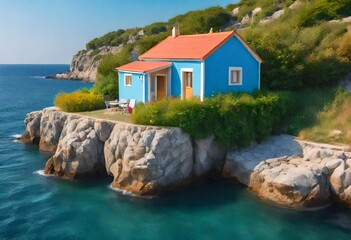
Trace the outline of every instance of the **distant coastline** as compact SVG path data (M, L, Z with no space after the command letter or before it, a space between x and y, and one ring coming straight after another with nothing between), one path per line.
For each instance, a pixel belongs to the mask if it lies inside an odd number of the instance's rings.
M67 72L62 72L64 73L56 73L58 74L44 76L45 79L54 79L59 80L74 81L83 81L83 79L77 78L64 77L60 77L60 75L64 75L65 74L66 76Z

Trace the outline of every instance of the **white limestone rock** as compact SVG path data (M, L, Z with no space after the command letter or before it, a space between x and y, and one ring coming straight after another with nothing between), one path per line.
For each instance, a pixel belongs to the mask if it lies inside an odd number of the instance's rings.
M241 23L241 24L245 25L243 24L247 24L251 22L251 18L249 14L247 14L242 18Z
M61 112L56 109L52 108L48 108L50 109L45 109L42 111L42 115L40 125L40 139L39 146L40 150L50 152L54 152L56 151L60 136L65 122L67 118L67 114Z
M238 7L234 8L232 11L232 15L235 16L239 14L239 12L240 8Z
M351 170L348 166L348 160L349 152L345 152L346 148L344 147L298 141L291 137L283 136L276 136L268 139L261 144L237 151L232 151L228 152L224 165L223 172L224 177L237 179L244 184L261 197L285 206L294 207L301 207L320 206L329 202L331 194L335 195L342 201L349 204L351 197L350 193L351 177ZM269 154L265 151L270 148Z
M259 7L255 8L252 12L252 17L253 17L258 14L258 13L262 11L262 8Z
M106 171L110 174L114 176L112 186L119 189L124 190L140 195L152 195L167 188L171 188L185 183L191 180L192 176L193 160L193 150L190 137L177 128L164 128L136 126L120 124L116 124L105 144L104 149Z
M24 122L25 126L26 124L26 129L24 133L22 135L20 139L22 141L28 143L39 143L40 139L40 124L42 115L42 111L36 111L27 114L25 119Z
M91 175L102 174L104 170L103 142L99 140L94 127L94 120L87 118L78 118L72 115L67 117L67 121L62 131L57 149L54 155L48 161L44 170L45 174L54 174L58 176L70 179L80 178Z

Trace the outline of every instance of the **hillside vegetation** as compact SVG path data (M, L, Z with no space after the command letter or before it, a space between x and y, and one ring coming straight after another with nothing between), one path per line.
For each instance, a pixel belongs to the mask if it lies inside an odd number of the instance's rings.
M86 45L86 49L98 54L94 57L103 58L98 67L98 75L95 85L91 91L95 93L108 94L114 98L118 97L118 83L116 67L136 59L140 55L170 35L173 26L179 27L182 34L207 33L211 27L215 31L237 30L249 44L263 59L261 75L261 88L272 91L289 90L289 103L283 106L291 106L284 111L291 113L283 122L269 119L268 132L261 133L257 132L264 128L257 128L255 133L248 131L240 135L246 144L253 138L259 139L273 132L273 125L279 125L280 130L312 140L321 141L351 143L351 134L347 129L351 126L347 108L351 109L350 94L334 89L351 68L351 23L341 19L351 16L351 0L302 0L298 2L291 0L243 0L238 3L229 5L225 8L219 7L214 7L198 11L193 11L174 17L165 22L157 22L141 28L121 29L92 40ZM163 102L140 106L135 110L134 121L144 124L148 124L180 126L193 135L201 132L194 123L200 122L198 113L205 111L203 117L207 117L205 107L195 100L182 103L175 101L164 100ZM237 129L248 130L243 127L236 128L229 126L218 126L214 133L226 146L234 142L239 146L241 141L233 139L226 139L227 135L218 130ZM116 54L98 55L99 49L105 46L119 46L123 48ZM241 98L245 102L248 98L252 106L262 104L252 95ZM217 117L224 117L221 122L225 123L227 114L231 118L236 117L223 110L215 108L223 113ZM238 101L227 96L229 104ZM206 106L212 106L208 100ZM241 109L230 109L234 112ZM179 112L185 113L178 117ZM258 111L252 109L258 116ZM256 125L261 123L258 119ZM249 111L248 116L253 113ZM184 125L186 121L189 125Z
M273 90L284 90L301 89L307 87L317 88L336 85L351 67L351 32L347 30L348 23L334 22L328 22L332 20L337 20L347 16L351 16L351 0L340 0L336 1L322 0L300 1L302 3L292 8L288 8L296 1L290 0L243 0L238 3L229 5L225 8L219 7L214 7L198 11L193 11L174 17L165 22L157 22L144 27L124 30L120 29L93 40L86 44L87 49L96 49L103 46L117 46L121 44L124 46L122 51L116 55L109 54L104 57L98 68L98 74L94 92L101 92L117 97L118 91L117 80L117 74L114 68L131 61L170 35L173 26L178 26L183 34L207 33L212 27L216 31L230 30L236 27L244 38L257 52L263 58L262 71L262 88ZM260 20L264 19L284 8L284 14L279 18L260 25ZM135 40L131 41L139 32L143 31L143 36ZM238 7L238 12L233 15L232 10ZM261 8L259 12L253 13L257 8ZM245 17L252 20L244 22Z

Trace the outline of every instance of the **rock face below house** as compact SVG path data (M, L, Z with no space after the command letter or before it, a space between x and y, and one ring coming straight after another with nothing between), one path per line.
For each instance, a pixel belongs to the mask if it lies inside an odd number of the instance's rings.
M102 174L104 170L103 143L99 138L99 136L95 127L95 121L89 118L81 119L76 116L68 116L67 121L63 128L55 154L47 161L44 172L47 174L56 174L54 175L70 179L82 177L87 175Z
M120 190L125 190L138 195L153 195L166 190L189 183L197 178L206 176L210 173L221 173L225 178L236 179L245 185L260 197L288 207L311 207L320 206L330 202L333 197L351 206L351 153L348 148L298 141L291 136L283 135L269 138L264 142L245 149L226 151L215 140L213 136L204 139L194 140L177 128L166 128L136 125L90 118L75 114L63 113L54 108L48 108L41 111L29 113L25 121L26 130L21 139L25 142L38 143L40 150L51 151L54 155L46 162L45 173L65 178L72 179L101 174L109 174L113 176L112 186Z
M295 140L292 136L283 135L270 138L260 145L255 145L243 150L228 152L223 169L223 175L227 178L235 178L245 185L262 198L290 207L314 207L323 205L329 202L332 195L336 196L340 200L351 205L351 154L347 148L336 148L335 146L311 143Z
M135 194L144 195L152 195L168 187L184 184L191 180L193 165L193 151L190 137L186 134L182 133L180 129L176 128L160 128L136 126L115 125L111 135L107 140L104 148L106 168L107 172L114 176L113 187L126 190Z
M192 141L188 134L183 133L179 128L166 128L136 125L90 118L75 114L64 113L54 108L48 108L41 111L29 113L25 121L26 131L22 136L22 141L37 143L40 150L53 152L53 156L47 160L44 172L68 179L73 179L100 174L111 174L114 178L112 183L113 187L140 195L152 195L171 188L191 182L195 178L204 176L215 170L220 171L225 155L225 150L220 151L220 146L214 141L213 137L196 141Z

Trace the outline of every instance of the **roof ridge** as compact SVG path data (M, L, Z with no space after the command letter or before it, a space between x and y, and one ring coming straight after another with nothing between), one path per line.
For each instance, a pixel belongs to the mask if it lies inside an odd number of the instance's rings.
M221 32L207 33L194 34L188 35L180 35L176 37L169 36L172 38L176 38L183 37L181 38L190 37L195 37L208 36L219 35L223 35L227 34L229 35L233 33L233 32L237 32L234 30L230 31Z

